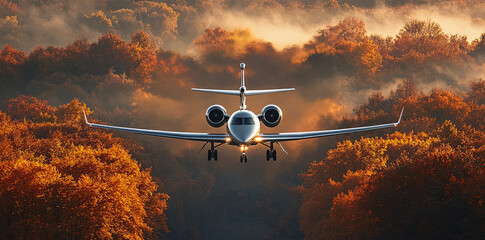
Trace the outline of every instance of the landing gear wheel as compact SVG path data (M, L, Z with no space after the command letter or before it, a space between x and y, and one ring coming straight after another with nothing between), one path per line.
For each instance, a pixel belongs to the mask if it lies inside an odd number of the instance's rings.
M272 153L272 157L275 162L277 158L276 150L273 150Z
M243 156L240 157L240 161L242 164L243 160Z
M210 150L208 150L208 161L211 161L212 157L212 151Z
M244 160L246 164L247 162L247 156L244 156Z
M218 159L218 157L217 150L214 150L213 153L213 157L216 162Z
M269 150L267 150L266 153L266 160L269 161L271 159L271 155Z

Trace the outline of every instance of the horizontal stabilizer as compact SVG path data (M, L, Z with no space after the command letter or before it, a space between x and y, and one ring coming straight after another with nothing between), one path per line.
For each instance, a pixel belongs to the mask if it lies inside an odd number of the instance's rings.
M289 91L293 91L296 89L294 88L286 88L284 89L278 89L258 90L246 90L245 95L248 96L264 94L271 93L285 92ZM210 89L206 89L192 88L193 91L207 92L212 93L224 94L229 95L240 95L240 90L228 90Z
M284 89L277 89L259 90L247 90L245 94L247 96L257 95L261 94L274 93L282 92L293 91L296 89L294 88L286 88Z
M206 89L192 88L193 91L197 91L204 92L214 93L230 95L235 95L239 96L240 95L240 91L238 90L228 90L210 89Z

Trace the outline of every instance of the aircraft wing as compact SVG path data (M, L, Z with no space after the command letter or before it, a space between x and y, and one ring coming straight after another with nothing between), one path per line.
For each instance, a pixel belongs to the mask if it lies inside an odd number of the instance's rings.
M384 124L368 126L341 129L316 131L302 132L276 133L278 134L263 134L259 136L261 138L260 141L265 142L274 142L289 141L306 139L336 135L351 133L358 132L373 130L398 126L400 124L404 108L403 108L400 115L399 120L395 123Z
M215 134L207 133L187 132L183 132L165 131L157 130L143 129L124 127L114 126L99 124L89 123L86 115L83 108L85 120L88 125L94 127L108 129L116 130L134 133L146 135L156 136L170 138L182 139L198 141L213 142L226 142L226 138L229 137L227 134Z

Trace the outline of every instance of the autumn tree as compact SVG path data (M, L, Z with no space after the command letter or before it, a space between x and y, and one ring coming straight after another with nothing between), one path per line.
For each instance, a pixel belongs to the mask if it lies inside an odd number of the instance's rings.
M346 141L338 145L336 149L329 151L328 156L320 162L312 164L307 173L302 176L304 181L301 191L304 199L300 212L300 224L307 239L385 239L389 238L408 239L426 239L431 237L448 238L465 238L478 239L483 233L483 222L479 214L483 207L477 204L477 198L483 197L483 182L478 183L481 187L471 189L466 183L480 176L483 170L485 161L482 148L484 133L471 129L464 131L457 130L449 121L431 134L404 134L396 133L385 138L363 139L354 142Z
M374 43L372 39L367 36L365 26L363 21L353 18L347 18L337 24L319 31L318 35L314 36L310 42L304 45L303 50L308 54L306 62L314 64L319 68L323 67L326 72L333 70L328 68L334 68L340 72L350 76L359 75L363 75L366 81L372 80L375 75L382 67L382 56L378 45Z
M395 40L393 49L391 55L393 58L393 65L403 64L401 66L406 67L419 68L420 64L427 63L431 61L453 61L457 59L457 57L466 55L469 50L469 44L466 40L466 37L456 35L452 36L444 34L440 25L431 21L427 21L411 20L401 29Z
M54 107L48 105L46 101L41 100L31 96L21 96L14 99L10 99L7 103L7 105L4 110L10 117L16 120L29 120L34 122L51 121L55 121L55 117L54 112L56 111Z
M140 239L151 238L168 231L165 214L167 195L157 191L157 185L153 181L148 170L142 170L137 162L133 160L129 152L137 148L128 141L115 138L110 134L86 127L81 118L82 109L85 105L76 100L57 108L31 97L22 97L10 101L6 110L15 117L11 118L7 114L0 112L0 195L0 238L5 239L17 238L26 239ZM46 121L44 112L48 112L52 117Z
M130 74L133 78L143 83L147 83L150 81L151 73L152 73L157 60L156 55L156 51L155 46L153 42L150 38L148 34L144 32L138 32L134 34L133 33L131 41L129 44L129 51L131 58L131 64L132 68Z
M109 73L110 69L114 70L117 73L128 73L130 68L130 64L129 45L124 41L119 37L121 36L111 33L101 36L96 43L93 44L90 49L90 53L93 61L91 67L94 71L95 74L105 74Z
M360 71L365 73L366 75L373 76L379 71L382 66L382 57L378 50L378 46L370 40L366 40L358 44L354 58L357 66L360 70Z
M423 131L428 132L436 128L447 120L451 121L459 128L469 125L480 130L484 130L482 122L479 115L485 111L484 106L480 104L482 81L471 82L470 85L471 90L464 96L447 90L437 89L433 89L429 94L425 94L419 91L412 80L406 80L398 85L397 89L392 91L388 97L384 97L381 93L376 93L370 96L367 101L356 109L357 116L346 118L340 123L340 127L356 126L360 126L368 124L377 124L390 121L395 121L399 116L401 109L405 108L404 120L399 130L406 132L415 131Z
M18 6L18 5L7 0L0 0L0 18L17 14L21 13L21 11Z
M10 46L11 45L6 45L0 52L0 88L2 92L6 90L14 89L18 89L22 87L23 83L20 72L22 64L24 63L28 56L22 51L17 50ZM4 94L8 94L7 92Z
M471 82L470 85L470 90L467 94L467 96L466 100L470 102L472 102L478 105L485 105L485 80L478 80L480 81Z
M481 65L481 64L485 63L485 33L481 34L480 38L473 41L474 48L470 53L470 55L474 57L477 63L477 64Z
M413 81L407 80L401 83L387 98L379 93L372 95L367 102L356 109L357 117L342 121L346 124L382 123L385 119L396 119L401 107L405 106L404 117L398 130L408 133L393 133L382 138L376 137L357 140L345 140L339 143L335 149L329 150L325 158L318 162L314 162L302 176L304 184L299 187L304 200L300 210L300 225L307 239L381 239L396 238L401 239L456 238L479 239L483 233L483 207L480 203L485 195L483 182L477 182L483 175L485 165L484 144L485 134L481 118L485 116L484 106L480 103L482 81L472 82L470 91L464 97L457 93L439 89L435 89L426 94L418 90ZM344 139L356 139L350 135ZM469 185L473 181L477 186Z

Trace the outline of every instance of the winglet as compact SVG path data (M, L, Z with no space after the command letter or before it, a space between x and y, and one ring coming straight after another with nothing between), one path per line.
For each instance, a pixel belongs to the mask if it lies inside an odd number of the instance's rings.
M398 122L394 125L397 126L399 124L400 124L404 109L404 108L403 106Z
M90 125L90 123L88 122L86 114L84 109L83 107L83 111L86 124Z

